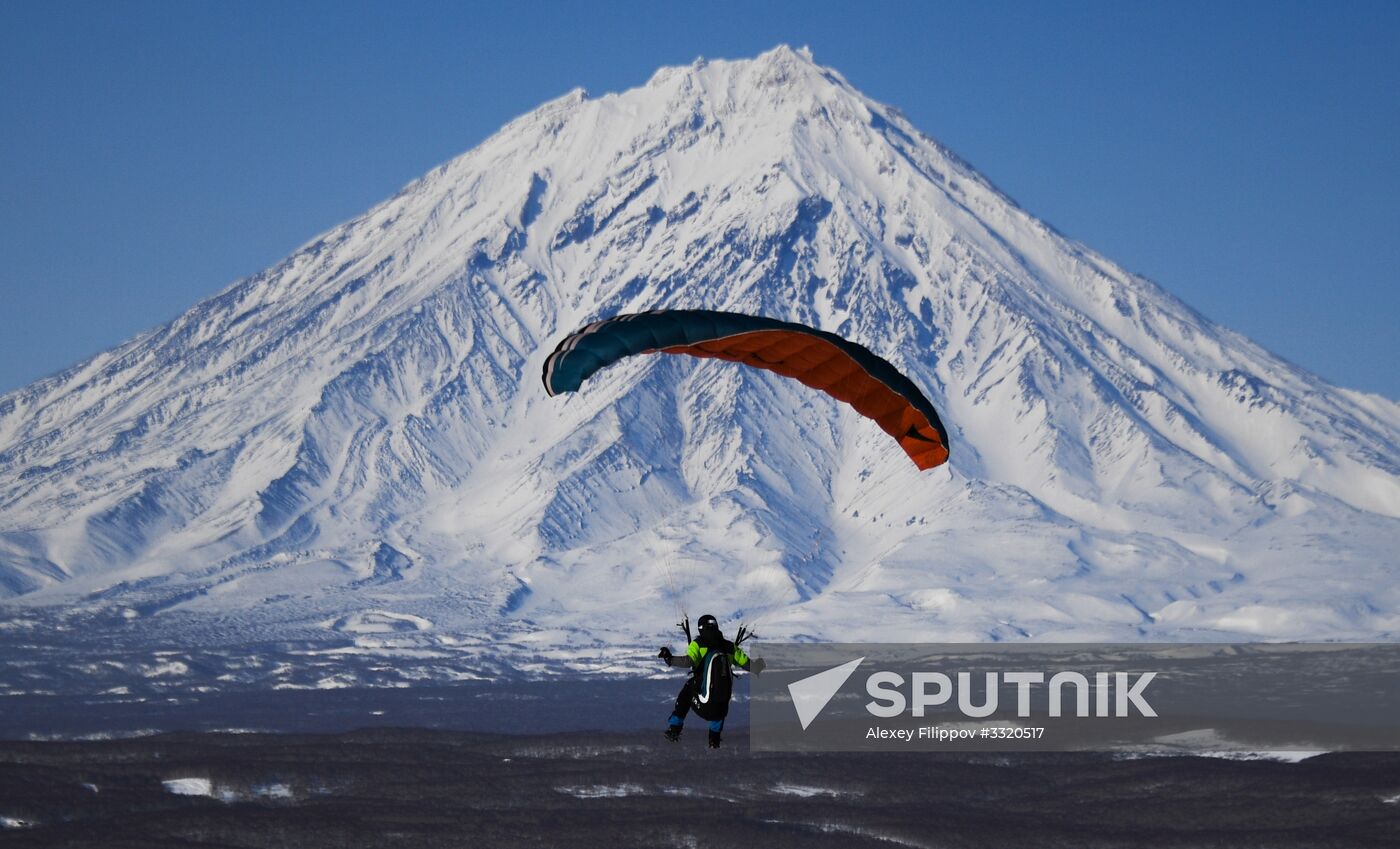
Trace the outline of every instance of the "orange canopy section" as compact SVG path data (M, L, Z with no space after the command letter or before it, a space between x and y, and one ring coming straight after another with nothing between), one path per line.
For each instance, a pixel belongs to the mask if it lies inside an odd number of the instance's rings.
M920 470L931 469L947 461L949 454L943 437L907 399L874 377L836 345L812 334L780 330L759 330L693 344L660 348L660 352L722 359L771 371L796 380L848 404L861 414L873 420L900 445Z

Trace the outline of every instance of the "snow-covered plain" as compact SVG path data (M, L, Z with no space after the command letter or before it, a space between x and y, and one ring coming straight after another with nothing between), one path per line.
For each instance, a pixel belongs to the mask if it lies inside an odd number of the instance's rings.
M756 58L660 69L643 87L597 98L575 90L534 110L378 206L161 327L0 400L0 637L13 672L0 677L5 693L93 687L393 685L500 673L635 669L638 648L670 634L676 608L754 620L766 639L907 640L1089 640L1392 639L1400 625L1400 405L1332 385L1268 352L1033 217L892 108L868 99L805 52L781 47ZM725 363L644 356L599 373L574 396L547 398L538 381L543 360L561 336L600 316L662 307L719 308L800 321L854 338L894 362L927 392L951 432L952 462L921 474L874 424L802 385Z

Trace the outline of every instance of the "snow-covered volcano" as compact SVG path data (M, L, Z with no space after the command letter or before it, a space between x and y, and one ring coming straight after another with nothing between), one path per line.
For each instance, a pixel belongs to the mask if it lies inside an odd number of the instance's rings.
M188 646L384 632L379 640L489 654L537 646L630 645L668 629L676 608L760 618L764 636L857 639L1162 639L1387 637L1400 629L1400 405L1333 386L1266 351L1032 217L945 148L802 52L780 47L755 59L660 69L642 88L592 99L580 90L545 104L385 202L160 328L0 400L0 590L5 627L27 633L88 623L85 633L179 636ZM903 369L930 397L951 433L952 462L921 474L875 424L799 383L719 362L643 356L598 374L576 395L549 399L539 383L541 362L561 336L600 316L669 306L731 310L803 322L861 342Z

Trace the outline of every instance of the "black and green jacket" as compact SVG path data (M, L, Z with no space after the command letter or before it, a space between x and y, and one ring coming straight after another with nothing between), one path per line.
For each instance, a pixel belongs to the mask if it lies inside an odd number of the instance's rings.
M690 642L684 655L673 655L668 661L668 665L675 667L688 667L694 669L699 669L704 658L712 649L721 651L729 656L734 665L742 669L749 669L750 659L741 647L736 646L731 642L722 638L713 644L708 641L702 643L698 638Z

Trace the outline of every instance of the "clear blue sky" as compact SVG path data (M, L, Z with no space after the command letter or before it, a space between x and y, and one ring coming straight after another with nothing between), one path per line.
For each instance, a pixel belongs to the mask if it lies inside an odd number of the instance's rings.
M429 169L478 143L511 118L580 84L596 94L642 84L656 67L706 57L749 57L782 42L807 46L869 95L899 107L922 129L949 145L1028 210L1283 356L1341 385L1400 396L1400 3L992 3L538 3L341 3L71 2L0 0L0 394L153 327L389 195Z

